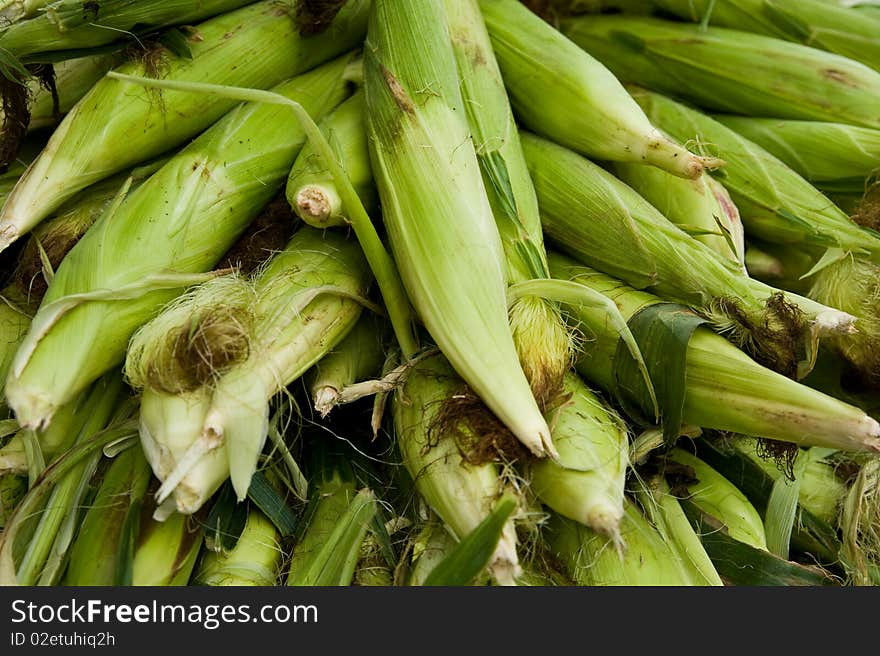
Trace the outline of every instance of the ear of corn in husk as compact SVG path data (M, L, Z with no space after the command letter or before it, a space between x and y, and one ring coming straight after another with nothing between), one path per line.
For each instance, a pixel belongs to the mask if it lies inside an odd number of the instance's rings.
M129 336L188 285L211 276L206 274L280 188L305 137L287 108L282 106L253 103L240 106L174 157L129 195L118 197L61 263L14 364L6 386L6 396L23 426L48 424L55 409L107 368L123 359ZM346 96L345 56L280 85L276 90L297 99L318 116L330 110ZM145 252L144 243L164 245ZM58 357L69 365L62 370L57 369ZM49 366L53 373L48 377L39 370Z
M284 251L274 256L250 282L233 275L215 279L196 288L142 328L132 339L126 362L126 375L135 387L142 390L141 435L156 476L163 482L159 501L173 493L179 512L194 513L229 476L240 500L244 498L267 435L270 399L309 369L341 341L357 322L370 279L366 264L357 244L338 235L304 227L295 234Z
M55 216L38 226L28 238L18 257L11 279L2 291L2 303L0 307L0 325L3 336L0 340L0 381L5 381L16 351L27 333L33 316L37 310L60 262L87 230L101 215L126 180L126 176L115 176L85 189L65 203ZM129 172L131 184L134 188L159 167L160 163L156 162Z
M811 183L827 193L853 192L863 195L869 180L880 173L880 130L824 121L804 121L721 115L714 115L714 119L769 152Z
M663 19L621 16L568 18L560 25L563 33L610 68L621 80L690 101L704 108L729 113L780 118L832 121L867 127L880 127L874 101L880 91L880 72L848 58L807 46L744 31L713 27L704 30L700 26Z
M154 509L149 503L145 508L145 519L138 534L138 539L133 558L130 586L184 586L189 584L204 538L204 527L190 516L175 512L162 522L152 518Z
M684 511L678 499L673 493L668 482L660 475L654 475L637 481L635 493L646 516L655 527L676 556L681 567L685 570L696 585L713 586L722 586L723 582L711 559L702 544L701 540Z
M825 50L858 61L875 69L880 69L880 43L876 38L880 31L880 19L854 11L850 8L830 3L825 0L655 0L658 7L683 19L701 23L747 31L796 42Z
M635 503L626 498L621 526L621 537L627 548L621 553L616 549L614 541L578 523L553 514L545 530L545 534L551 553L564 564L567 574L580 586L680 586L705 585L705 579L697 574L694 569L683 562L679 554L644 515Z
M192 584L207 586L270 586L275 585L281 566L284 553L281 548L279 532L269 519L256 507L249 504L246 523L233 549L224 553L203 548L201 556L193 574Z
M549 277L537 200L519 140L519 135L500 70L476 0L446 0L446 10L450 35L461 81L462 97L484 185L498 228L507 265L507 280L511 283ZM541 407L545 408L559 392L564 374L570 366L572 346L558 307L554 302L535 296L524 296L514 301L509 309L509 317L515 343L524 372Z
M117 57L112 54L95 54L62 61L53 64L54 85L58 98L58 103L56 108L52 92L41 85L30 82L31 93L29 130L37 130L57 125L61 118L70 111L81 98L92 88L117 61Z
M649 288L666 299L690 305L710 317L719 330L728 333L774 367L791 375L795 374L800 356L797 351L800 342L809 347L814 334L851 333L854 316L803 297L779 290L744 275L739 268L716 257L712 250L676 226L631 188L600 167L569 150L530 134L524 134L522 141L541 207L543 225L547 237L570 255L637 288Z
M92 48L111 43L129 34L135 28L141 31L202 21L216 15L228 13L252 2L252 0L141 0L134 2L128 0L103 0L91 6L78 0L60 0L50 3L42 10L11 24L0 35L0 47L20 58L37 53L54 51Z
M303 528L294 546L286 581L286 586L349 586L353 579L361 548L366 536L370 523L376 515L378 502L375 494L369 487L360 487L348 465L336 461L333 455L321 463L312 478L310 505Z
M693 154L655 129L618 80L595 53L591 56L566 36L544 22L516 0L480 0L480 5L515 113L525 127L587 156L599 159L652 164L681 177L697 178L705 168L720 165L720 161ZM590 15L585 20L591 21L597 18Z
M444 8L438 3L373 1L365 51L365 89L371 159L390 245L406 291L420 320L454 368L488 406L536 456L554 454L548 427L520 364L507 317L506 273L501 240L480 174L478 161L469 133L453 49L451 45Z
M770 438L803 445L822 446L857 452L880 452L880 425L862 410L796 382L757 363L725 339L704 326L697 326L686 345L683 400L681 410L683 424ZM576 366L585 379L613 394L620 390L615 369L618 336L610 337L610 332L603 320L592 319L590 309L571 307L571 318L591 341L590 351L580 357ZM567 257L552 252L548 255L553 276L577 281L611 297L629 320L646 308L661 302L656 296L630 287L620 281L577 264ZM664 354L659 359L662 369L661 377L672 378ZM639 347L644 351L650 346L642 342ZM651 356L646 356L650 369Z
M80 510L87 493L89 483L102 456L100 447L109 440L106 436L127 436L132 428L125 422L131 409L121 404L123 385L119 372L112 372L94 385L85 403L78 411L77 432L67 439L70 446L44 470L15 512L0 541L0 581L25 585L55 585L60 578L81 515ZM104 430L117 427L121 430Z
M608 537L619 539L619 524L623 517L625 482L629 461L628 456L629 446L627 428L622 419L612 410L574 373L569 373L565 379L563 405L556 410L552 421L554 442L559 450L559 461L545 460L531 464L529 487L542 502L561 515L579 522Z
M707 175L693 180L681 179L657 168L628 163L615 163L612 168L614 174L654 206L667 218L687 233L708 246L717 254L742 268L744 256L744 236L738 210L723 185Z
M379 203L374 185L370 165L364 112L365 108L364 93L360 89L320 122L321 126L366 210L373 214ZM300 218L309 225L320 228L342 226L348 223L347 213L333 177L312 145L308 142L300 152L290 172L286 189L288 202Z
M680 447L676 447L666 455L666 463L676 463L684 467L686 471L673 470L667 466L667 472L675 484L679 484L688 491L688 499L703 511L722 522L727 533L733 538L759 549L767 549L763 520L746 496L731 482L701 459Z
M771 243L796 244L822 250L833 247L869 256L876 261L880 255L880 238L872 231L863 229L854 223L824 195L785 164L758 145L703 112L682 104L660 94L633 88L632 95L656 125L679 139L704 145L707 149L724 154L726 164L722 180L740 211L747 234Z
M36 225L74 193L107 176L158 155L187 141L232 110L236 102L219 96L133 87L119 80L106 78L100 80L55 129L49 143L11 194L0 213L0 248L7 246ZM263 89L277 85L288 77L302 73L357 46L364 34L368 0L349 1L329 29L316 36L303 37L287 13L290 7L270 1L256 3L200 23L188 40L192 59L177 56L164 49L145 61L133 61L116 68L117 72L181 81L247 85Z
M323 418L338 404L347 402L351 387L368 380L380 377L385 358L386 324L381 323L374 314L362 314L355 325L342 341L316 364L309 387L311 396L315 408Z
M811 266L802 275L809 285L805 295L857 317L856 333L842 339L830 338L830 345L852 363L867 380L876 380L880 371L875 355L880 334L880 311L876 306L876 294L872 291L877 274L878 248L880 240L873 229L859 227L827 197L782 162L754 143L706 115L655 93L635 91L634 96L658 125L682 139L694 139L710 144L724 152L727 160L724 182L741 211L745 227L750 234L770 243L797 245L812 256ZM865 224L874 226L868 209Z
M476 449L504 439L506 430L478 401L466 409L468 392L465 385L442 355L438 354L422 360L414 365L392 397L392 408L396 442L404 465L412 478L417 491L457 541L463 539L487 517L504 487L498 465ZM511 584L518 572L518 559L514 524L512 518L506 525L488 568L494 579L503 584Z
M71 546L62 584L78 586L102 586L125 585L130 575L136 540L141 521L141 512L150 479L150 468L139 445L135 444L111 460L101 480L97 491L86 512L78 529L76 538Z

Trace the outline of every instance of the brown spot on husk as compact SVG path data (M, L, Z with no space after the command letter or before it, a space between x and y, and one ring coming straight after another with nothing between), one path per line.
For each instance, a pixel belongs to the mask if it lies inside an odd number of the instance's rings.
M834 69L825 69L821 71L823 76L835 82L854 88L858 88L858 85L852 80L849 77L845 72Z
M381 68L383 76L395 102L402 111L411 115L415 114L414 104L396 77L383 65Z
M530 457L530 452L514 435L467 386L462 386L457 392L442 402L440 408L427 430L427 450L439 443L441 439L455 439L463 460L468 464L477 465L493 462L505 462L524 461Z
M299 33L305 36L316 35L326 30L332 23L336 16L345 4L347 0L301 0L297 5L295 20Z
M100 3L94 0L83 2L83 18L88 21L97 19L99 17L100 9Z
M241 274L248 274L254 271L274 253L283 249L292 237L299 221L283 194L267 205L263 211L248 227L244 233L232 246L222 258L219 267L238 269Z
M172 394L188 392L210 383L232 365L247 358L250 352L248 333L239 318L240 309L233 307L227 308L215 307L192 318L190 323L168 334L163 350L167 357L154 362L147 367L146 377L149 387Z
M869 186L864 196L859 202L851 216L852 220L860 226L880 232L880 181L876 181Z
M747 313L736 299L724 297L716 299L713 307L736 325L733 330L743 347L761 364L791 378L796 378L800 352L804 349L807 327L803 312L795 305L787 300L783 292L776 292L768 299L760 320L756 320Z
M0 103L2 103L2 127L0 133L0 173L5 173L18 154L22 143L27 133L28 125L30 121L29 98L28 88L25 80L19 78L12 80L0 74Z

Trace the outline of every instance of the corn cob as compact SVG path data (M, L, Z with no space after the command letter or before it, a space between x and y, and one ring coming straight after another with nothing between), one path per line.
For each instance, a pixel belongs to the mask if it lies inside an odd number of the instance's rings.
M320 228L342 226L348 223L347 213L333 178L313 146L308 142L299 154L289 175L286 190L288 202L300 218L309 225ZM366 210L374 214L379 204L370 167L364 112L364 92L359 89L321 122L321 127L336 150L340 161Z
M218 96L204 96L182 91L157 92L128 85L120 80L104 78L81 100L56 129L43 152L11 194L0 213L0 251L45 218L71 195L104 177L151 158L190 139L233 109L235 102ZM357 46L363 37L368 0L350 0L334 21L333 27L318 35L303 38L287 15L290 5L266 0L200 23L188 40L193 57L189 60L161 49L155 57L128 63L114 69L118 72L156 77L154 69L158 66L162 79L248 85L262 89L279 84L282 80L310 69ZM95 139L96 130L102 139Z
M797 444L823 446L856 452L877 452L880 448L880 425L860 409L801 384L759 365L722 337L703 326L697 326L687 344L681 417L683 424L769 438ZM576 366L583 377L611 394L619 393L621 381L616 381L617 333L612 339L603 321L591 317L591 310L583 308L571 310L572 320L583 329L591 343L590 352L579 359ZM575 280L607 295L617 303L623 315L630 320L645 308L661 302L656 296L632 289L620 281L573 262L570 258L552 252L548 255L552 275L567 280ZM673 378L664 354L657 362L664 362L662 376ZM643 352L648 345L641 343Z
M710 317L720 331L727 332L774 367L791 375L797 370L798 356L792 347L813 337L806 332L819 334L850 333L855 317L800 296L778 290L745 276L733 265L718 259L710 248L685 233L629 187L608 172L573 152L532 135L524 134L522 141L542 212L542 221L547 237L570 255L637 288L649 288L666 299L690 305ZM781 297L785 299L781 309L777 299ZM793 314L788 303L799 308Z
M124 358L127 341L135 330L151 318L186 285L210 276L200 273L211 269L279 189L305 137L284 107L254 103L240 106L174 157L133 192L116 200L62 261L14 364L5 388L8 401L23 425L47 425L54 411L92 379ZM301 100L317 116L330 110L347 96L343 74L348 59L343 57L280 85L278 91ZM163 248L144 252L144 244L163 243ZM69 365L63 372L57 368L58 356ZM39 369L47 365L54 371L48 378ZM158 276L160 284L150 284Z
M880 118L876 111L876 98L880 91L880 72L845 57L800 44L738 30L716 27L705 29L695 25L653 18L620 16L603 16L565 19L560 26L564 34L599 59L625 83L635 84L690 101L702 107L722 112L767 117L832 121L867 127L880 127Z
M126 374L133 387L142 389L141 436L155 475L164 483L159 493L160 502L173 492L179 512L193 514L230 475L240 501L244 498L267 433L269 400L311 367L345 337L357 321L369 281L368 269L358 246L338 235L307 227L298 230L285 249L271 259L250 282L234 275L221 277L200 286L171 305L133 337L126 359Z
M613 73L595 56L586 53L568 38L544 22L516 0L480 0L480 6L514 111L525 127L587 156L607 160L649 163L682 177L699 177L705 168L720 165L719 161L695 155L658 132L632 100Z
M233 11L253 2L253 0L136 0L106 0L90 5L79 0L55 0L28 17L16 21L0 34L0 47L20 58L37 53L54 51L93 48L116 41L136 27L141 31L150 31L171 25L188 24Z
M505 430L483 407L464 409L467 395L464 384L441 354L423 359L411 369L391 400L396 441L404 464L419 494L457 540L461 540L479 525L492 509L492 505L502 492L503 485L498 467L478 450L503 439ZM488 569L497 582L510 584L519 572L514 525L511 520L506 527Z
M726 478L702 460L680 447L676 447L666 455L667 461L689 468L687 474L668 471L690 494L688 498L703 511L719 520L723 523L728 534L735 539L760 549L767 549L763 521L757 511L744 494ZM755 443L755 439L748 442Z
M727 115L714 115L714 119L756 144L783 162L804 178L827 193L852 191L864 193L867 181L880 173L880 130L837 123L744 117Z
M150 479L150 468L139 445L136 444L114 457L102 479L97 492L83 518L71 548L67 565L61 585L101 585L108 586L126 584L125 578L129 576L137 533L140 526L142 505Z
M654 206L665 216L684 231L708 246L718 255L743 268L744 248L742 227L736 207L726 190L721 184L707 175L694 180L680 179L657 168L625 163L616 163L611 167L614 174Z
M623 553L616 551L613 540L597 533L586 527L557 515L552 515L545 534L552 554L563 563L568 575L580 586L680 586L705 585L703 578L698 576L694 570L681 560L680 556L648 520L634 503L627 498L621 525L621 537L627 548Z
M511 284L549 277L537 200L520 144L518 132L500 71L476 0L446 0L446 9L450 35L461 81L462 96L483 181L501 239L507 266L507 279ZM537 296L522 296L509 307L509 320L522 367L540 407L545 408L561 388L563 376L570 366L572 346L557 304Z
M701 23L747 31L805 44L844 56L880 70L880 43L876 40L880 30L880 17L875 18L823 0L654 0L658 7L683 19Z
M479 172L479 164L469 134L444 7L437 3L378 0L372 4L365 51L365 89L371 161L383 210L383 220L403 284L418 316L453 367L489 407L536 456L554 453L548 428L520 364L507 318L506 277L501 240Z
M246 523L233 549L226 554L204 548L193 575L192 584L214 586L270 586L275 585L284 555L280 543L280 535L277 529L261 511L254 507L249 507Z
M564 393L569 399L557 410L553 420L553 437L560 453L558 461L542 460L531 465L529 487L540 500L557 513L574 520L608 537L619 539L619 524L623 516L625 480L628 468L628 436L626 424L575 374L569 373L565 379Z

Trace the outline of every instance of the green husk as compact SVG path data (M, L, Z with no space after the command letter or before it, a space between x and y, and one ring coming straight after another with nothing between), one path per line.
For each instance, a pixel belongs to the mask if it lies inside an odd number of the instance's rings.
M771 243L801 245L808 248L819 249L838 248L880 260L880 237L873 231L860 227L824 195L784 163L756 144L704 113L656 93L633 88L631 93L654 123L678 139L703 144L714 152L722 153L727 163L722 180L740 211L748 235Z
M456 63L443 5L412 0L373 0L365 52L365 88L371 159L390 245L413 308L439 348L459 374L486 404L536 456L554 455L550 433L521 366L508 321L506 294L507 278L500 236L479 171L479 162L469 132Z
M792 41L829 51L865 64L880 70L880 43L876 37L880 32L880 17L876 18L843 6L832 4L824 0L654 0L658 7L683 19L701 23L747 31Z
M863 585L875 586L880 585L880 509L880 497L877 492L880 481L880 462L873 460L862 464L852 484L844 501L840 523L843 536L843 545L841 556L850 579L854 585Z
M376 316L372 314L362 314L353 328L339 344L316 364L310 385L310 393L315 408L323 418L337 405L347 402L355 386L359 383L380 377L383 363L385 362L386 336L385 323L380 324Z
M26 494L28 488L27 477L13 473L2 473L0 476L0 529L4 528L9 521L18 505Z
M229 476L240 501L245 497L267 435L270 400L327 354L348 334L360 316L370 279L366 262L357 244L337 234L303 226L283 249L248 281L232 273L199 286L167 308L132 338L126 361L126 374L133 387L142 389L141 436L155 475L164 483L158 494L160 502L173 493L179 512L194 513Z
M203 548L201 557L193 575L191 585L214 586L272 586L276 584L284 555L281 548L279 532L266 516L255 507L250 506L247 511L247 521L233 549L225 553Z
M677 447L665 456L668 462L676 463L686 468L683 472L667 467L667 473L670 477L673 485L682 485L690 495L686 498L704 513L717 519L730 537L759 549L767 549L763 520L749 500L736 486L705 462L682 448ZM748 443L756 443L753 439Z
M880 173L880 130L831 122L757 118L715 114L714 119L762 148L780 160L805 179L828 194L846 192L864 194L868 181Z
M450 35L461 81L461 91L483 181L499 232L506 261L508 283L517 283L539 278L549 278L537 200L519 141L519 135L503 80L477 0L446 0L446 9ZM556 303L537 296L523 296L509 306L509 318L514 340L522 367L541 408L546 408L560 391L564 374L570 367L573 347Z
M743 268L744 255L743 233L738 210L723 185L706 175L694 180L682 179L659 169L631 163L616 163L611 167L614 174L654 206L668 219L699 241L707 245L718 255Z
M463 586L472 585L481 580L484 571L492 562L499 542L504 536L509 519L519 505L517 495L508 492L498 500L491 511L480 524L453 547L441 562L435 565L424 581L425 586Z
M830 525L836 525L839 519L842 505L847 493L847 484L836 472L836 468L833 462L828 460L829 452L814 448L801 453L799 458L803 458L799 480L800 488L798 498L800 504L818 518ZM774 462L761 455L756 441L748 439L739 439L732 442L732 447L743 453L776 482L785 475Z
M0 22L7 23L12 23L24 19L33 17L52 0L0 0Z
M207 274L261 210L279 190L305 136L287 108L255 102L238 107L176 155L133 192L126 195L124 189L95 224L62 261L14 363L6 388L7 397L22 425L47 425L56 409L92 379L124 358L128 338L187 286L216 275ZM330 110L347 95L344 73L349 56L345 56L280 85L276 90L297 99L318 116ZM40 370L48 366L54 372L49 379ZM145 251L144 244L164 244ZM59 370L56 362L65 362L65 369Z
M131 426L126 423L131 409L121 404L123 387L119 372L113 372L94 385L84 404L77 412L77 432L67 438L71 446L38 475L5 529L0 547L0 582L16 582L21 585L56 585L61 577L67 554L79 525L80 511L88 490L88 486L102 456L100 448L108 437L115 439L130 434Z
M40 85L30 81L31 97L29 106L30 114L29 131L56 126L60 119L72 109L75 105L117 62L118 57L112 54L94 54L54 63L54 84L58 98L57 110L54 101L53 94Z
M176 513L161 522L153 519L153 508L148 505L145 509L143 522L140 528L132 562L131 586L159 586L164 587L189 585L204 538L204 531L202 525L190 516Z
M478 402L466 406L468 394L466 386L442 355L438 354L421 360L411 368L391 399L396 442L404 465L412 478L417 491L457 541L464 539L487 517L504 487L497 465L480 452L513 437L506 435L507 429ZM507 523L487 570L501 584L510 584L519 572L515 530L512 518Z
M7 200L0 214L0 249L7 246L36 225L73 194L98 180L183 144L235 108L236 101L215 95L204 95L183 91L155 91L105 77L82 99L55 130L43 152ZM368 0L350 0L327 30L313 36L301 36L290 16L291 4L266 0L200 23L186 40L193 57L181 57L158 45L151 55L115 68L116 72L170 80L249 86L262 89L273 87L291 76L303 73L359 45L363 38ZM264 119L283 109L264 108ZM260 122L262 127L273 125L272 120ZM94 138L96 132L103 136L99 141Z
M565 19L560 26L564 34L601 61L624 83L636 84L692 102L706 109L729 113L764 117L832 121L867 127L880 127L880 118L876 111L876 98L880 90L880 72L851 59L804 45L740 30L702 26L655 18L620 16L602 16Z
M378 200L370 166L365 119L365 100L363 91L359 90L320 122L320 127L328 139L365 209L373 215L378 208ZM286 189L287 200L298 216L306 223L318 228L336 227L349 224L347 212L332 175L313 146L308 142L300 152L289 174Z
M821 446L856 452L877 452L880 448L880 425L861 410L761 366L725 339L704 326L697 326L684 343L683 370L669 370L672 354L668 351L650 351L651 344L636 335L654 381L663 380L674 387L679 405L660 409L680 418L682 424L770 438L802 445ZM632 371L621 381L617 333L610 330L590 309L570 307L571 319L584 333L592 348L579 358L576 367L584 378L626 402L643 383L641 377ZM560 279L575 280L612 298L630 322L642 311L656 305L663 311L661 299L642 291L637 291L618 280L577 264L568 258L552 252L548 255L552 274ZM650 411L650 402L643 392L636 403L644 414ZM662 315L653 322L664 322ZM678 431L678 426L670 426L669 430Z
M419 529L412 541L410 560L405 573L405 585L410 586L423 586L433 570L449 555L458 543L456 539L441 521L433 517L434 521L427 521Z
M702 544L700 537L695 531L683 509L679 500L672 491L668 482L659 474L637 481L636 495L646 516L653 524L676 556L681 566L695 585L722 586L723 582L711 559Z
M130 574L135 543L140 526L142 505L150 479L150 468L139 445L135 444L112 459L86 512L79 527L76 538L71 547L67 565L61 584L79 586L102 586L125 585Z
M811 281L802 277L808 273L815 263L815 257L808 252L791 245L774 244L755 239L748 239L746 244L745 257L745 262L749 275L777 288L784 289L804 295L810 294Z
M135 28L142 33L156 30L171 25L189 24L207 19L215 15L228 13L253 2L253 0L139 0L101 0L90 5L79 0L53 0L38 12L31 11L29 17L22 17L0 33L0 47L18 57L54 51L94 48L113 42L131 34Z
M358 489L355 480L333 468L322 471L320 477L313 485L314 490L308 521L302 534L294 547L286 582L286 586L349 586L352 581L362 545L366 537L369 526L377 511L377 500L374 492L368 488Z
M700 176L705 168L719 166L720 161L691 153L656 130L610 70L602 63L600 53L587 54L565 35L554 29L516 0L480 0L480 6L514 111L524 127L592 158L652 164L681 177L693 178ZM588 16L587 21L599 20L598 16Z
M796 374L802 349L810 348L815 335L853 332L855 317L800 296L778 290L746 276L733 264L719 259L710 248L681 230L631 188L600 167L569 150L530 134L524 134L522 142L538 196L545 233L551 242L583 263L616 277L639 289L649 289L668 300L689 305L709 318L718 330L726 334L774 368L791 375Z
M628 452L629 448L627 427L623 420L612 410L573 372L565 376L564 395L567 400L553 415L553 437L559 451L559 461L545 460L531 464L529 488L546 505L561 515L579 522L608 537L619 539L619 524L623 516L625 481L629 463Z
M560 560L569 576L580 586L680 586L705 585L704 579L695 575L694 571L682 562L681 557L634 503L627 498L621 523L621 537L627 547L622 553L615 549L614 541L580 524L553 514L545 530L545 538L553 555Z

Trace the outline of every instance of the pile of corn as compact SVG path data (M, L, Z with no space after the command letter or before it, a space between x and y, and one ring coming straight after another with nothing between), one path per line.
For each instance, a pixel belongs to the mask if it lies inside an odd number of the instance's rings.
M869 0L142 0L0 0L0 381L0 583L25 585L710 585L857 586L880 583L880 7Z

